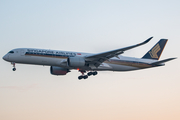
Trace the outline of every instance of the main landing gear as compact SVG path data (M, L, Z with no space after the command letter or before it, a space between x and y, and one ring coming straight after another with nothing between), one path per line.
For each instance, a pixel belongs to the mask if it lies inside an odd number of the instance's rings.
M97 75L97 71L93 72L88 72L87 76L88 74L88 76L95 75L93 76Z
M89 75L90 76L93 75L94 76L98 74L97 71L92 72L88 72L87 75L85 75L83 74L87 72L86 71L82 71L80 70L78 71L82 73L82 75L78 77L79 80L83 79L87 79Z
M83 79L87 79L89 77L86 75L82 76L84 75L82 75L78 77L79 80Z
M12 66L13 64L13 69L11 70L16 71L15 62L11 62Z

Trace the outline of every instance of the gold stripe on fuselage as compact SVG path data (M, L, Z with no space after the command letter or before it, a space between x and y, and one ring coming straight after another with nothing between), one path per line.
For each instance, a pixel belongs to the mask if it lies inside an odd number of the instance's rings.
M105 61L105 63L113 64L120 65L128 66L140 68L146 68L151 67L153 66L145 63L135 62L131 61L117 60L111 60L109 61Z
M24 55L31 56L43 57L56 58L61 58L64 59L69 57L63 56L59 56L47 55L35 54L26 54Z

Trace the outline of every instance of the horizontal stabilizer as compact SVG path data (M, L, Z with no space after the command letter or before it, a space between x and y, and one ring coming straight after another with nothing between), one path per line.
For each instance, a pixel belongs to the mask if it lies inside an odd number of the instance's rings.
M159 65L159 64L167 62L171 60L176 59L177 58L170 58L156 62L150 64L153 65Z

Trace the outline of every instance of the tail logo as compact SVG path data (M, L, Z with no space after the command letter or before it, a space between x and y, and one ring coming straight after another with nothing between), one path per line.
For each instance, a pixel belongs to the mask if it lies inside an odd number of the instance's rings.
M152 58L158 58L158 55L157 54L161 49L159 44L157 44L149 53Z

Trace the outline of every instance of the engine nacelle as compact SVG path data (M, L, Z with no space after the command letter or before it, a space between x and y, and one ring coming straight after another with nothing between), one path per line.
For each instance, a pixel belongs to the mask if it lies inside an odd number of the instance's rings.
M51 74L54 75L66 75L69 71L69 70L64 68L55 66L51 66L50 69Z
M67 61L68 61L68 65L71 67L81 67L85 66L85 59L81 57L69 57Z

